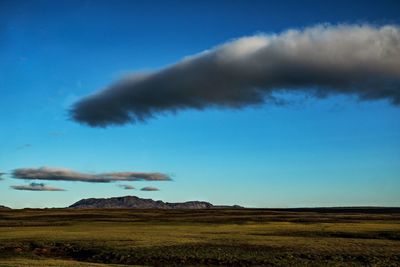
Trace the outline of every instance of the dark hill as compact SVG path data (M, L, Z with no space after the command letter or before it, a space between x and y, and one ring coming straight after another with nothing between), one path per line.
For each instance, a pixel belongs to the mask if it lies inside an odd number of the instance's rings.
M217 208L220 206L215 206L210 203L202 201L192 201L180 203L172 203L164 202L159 200L157 201L150 199L144 199L134 196L126 196L124 197L102 198L95 198L83 199L71 205L69 208L127 208L150 209L204 209ZM236 208L239 206L233 206L230 208Z
M11 209L8 207L4 206L0 205L0 209Z

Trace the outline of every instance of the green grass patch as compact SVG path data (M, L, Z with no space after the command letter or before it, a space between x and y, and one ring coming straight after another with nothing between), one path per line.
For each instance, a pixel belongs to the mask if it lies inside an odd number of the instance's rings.
M209 265L250 266L254 265L279 266L400 266L400 213L337 212L250 210L103 210L80 210L54 209L49 210L13 210L0 212L0 266L103 266L98 264L151 265L168 266Z

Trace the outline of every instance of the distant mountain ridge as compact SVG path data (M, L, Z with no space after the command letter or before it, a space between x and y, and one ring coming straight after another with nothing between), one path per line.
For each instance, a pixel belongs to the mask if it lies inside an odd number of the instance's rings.
M71 205L69 208L126 208L149 209L201 209L222 208L220 207L229 208L242 208L239 206L215 206L209 202L201 201L191 201L179 203L174 203L164 202L160 200L145 199L134 196L126 196L122 197L102 198L95 198L83 199Z
M9 209L11 208L1 205L0 204L0 209Z

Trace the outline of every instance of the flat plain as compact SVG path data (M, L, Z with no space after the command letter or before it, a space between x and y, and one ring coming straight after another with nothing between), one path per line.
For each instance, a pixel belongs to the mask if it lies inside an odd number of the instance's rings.
M194 210L150 210L128 209L38 209L0 210L0 266L124 266L129 265L152 266L206 266L210 265L239 266L400 266L400 208L330 208L325 209L216 209Z

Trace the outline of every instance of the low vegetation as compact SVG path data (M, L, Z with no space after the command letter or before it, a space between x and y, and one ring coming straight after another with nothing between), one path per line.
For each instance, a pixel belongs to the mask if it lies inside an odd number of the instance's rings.
M0 210L0 266L106 266L140 265L177 266L192 265L271 266L400 266L400 210L396 209L290 210L240 209L196 210L173 210L81 209L58 209L36 210Z

